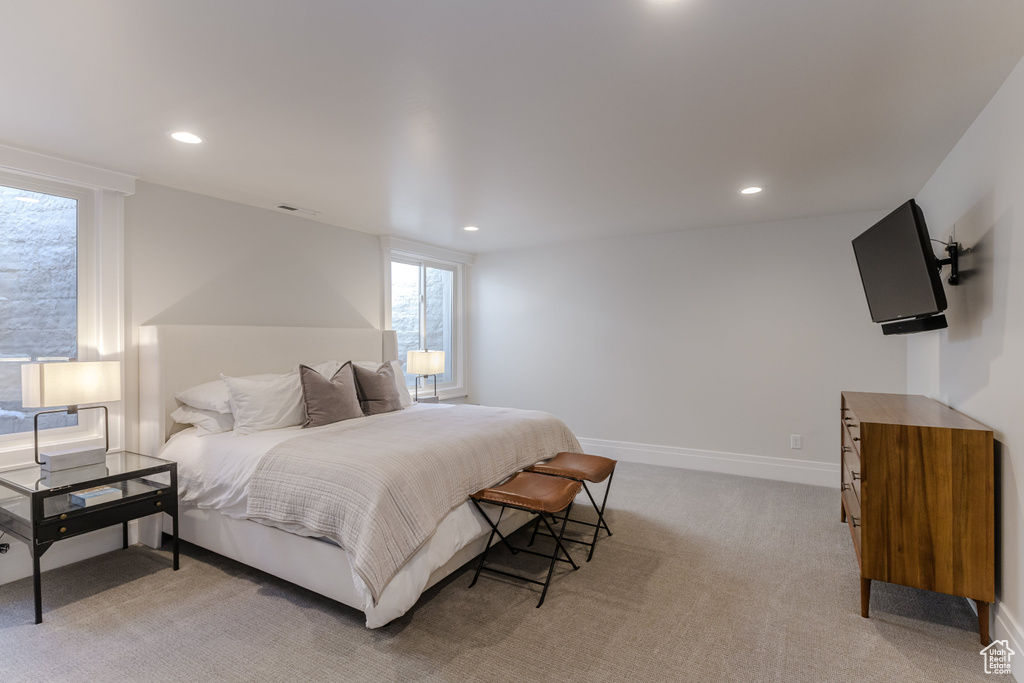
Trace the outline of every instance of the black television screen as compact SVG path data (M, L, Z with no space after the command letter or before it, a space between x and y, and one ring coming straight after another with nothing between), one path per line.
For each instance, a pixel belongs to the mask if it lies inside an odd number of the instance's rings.
M941 280L938 263L932 248L922 211L912 198L853 240L853 246L872 321L880 323L933 316L945 310L947 303ZM921 331L915 329L905 330L895 329L896 333L907 331ZM945 327L944 317L940 327ZM884 329L887 334L893 329Z

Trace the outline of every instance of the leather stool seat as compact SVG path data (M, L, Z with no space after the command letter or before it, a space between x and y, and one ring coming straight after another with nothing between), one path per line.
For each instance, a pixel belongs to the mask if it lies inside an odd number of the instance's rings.
M566 518L566 522L590 526L595 528L592 540L588 541L567 538L566 541L589 546L588 563L592 558L599 534L602 528L611 536L611 532L604 517L604 510L617 461L600 456L569 452L560 452L552 459L526 468L526 472L535 473L582 483L584 489L598 515L598 522L594 524L586 521ZM585 482L599 483L608 480L602 504L598 506ZM534 537L539 534L539 522L534 529Z
M600 456L579 453L565 452L560 452L551 460L528 467L525 471L561 477L578 481L588 481L594 483L600 483L613 474L617 461Z
M505 482L497 486L481 490L471 495L474 500L526 510L532 512L553 514L565 510L582 488L580 482L568 479L558 479L530 472L520 472Z

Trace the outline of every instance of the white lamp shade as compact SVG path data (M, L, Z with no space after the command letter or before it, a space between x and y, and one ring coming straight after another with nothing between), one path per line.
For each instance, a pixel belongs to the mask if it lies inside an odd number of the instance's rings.
M445 352L440 350L434 351L417 350L415 351L409 351L407 355L407 372L418 375L428 375L443 374L445 371Z
M22 406L27 407L52 407L117 401L121 399L120 361L97 361L93 362L70 362L36 363L22 365Z

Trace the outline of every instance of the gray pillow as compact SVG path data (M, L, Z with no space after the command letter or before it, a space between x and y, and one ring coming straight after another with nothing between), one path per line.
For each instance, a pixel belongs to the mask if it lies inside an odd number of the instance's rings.
M367 415L377 414L395 411L402 409L401 399L398 391L393 366L389 363L384 363L375 371L354 365L356 381L363 412Z
M356 389L355 377L351 365L347 364L341 367L329 381L316 370L306 365L300 365L299 372L302 389L305 417L303 428L322 426L340 421L364 416Z

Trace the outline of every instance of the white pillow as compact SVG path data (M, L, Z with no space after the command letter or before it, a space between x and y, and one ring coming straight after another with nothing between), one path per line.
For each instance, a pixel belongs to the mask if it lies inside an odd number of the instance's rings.
M201 430L199 436L231 431L234 425L234 420L231 413L224 414L216 411L197 409L187 405L177 408L170 416L179 424L192 424Z
M192 387L176 394L175 398L185 404L197 409L217 412L223 414L228 414L232 412L230 406L227 388L223 379L219 379ZM259 380L266 380L281 377L281 374L260 374L243 377L246 379Z
M234 432L236 436L266 430L282 428L301 424L304 418L301 386L299 373L290 373L267 380L221 376L227 388L231 410L234 418Z
M402 408L406 408L412 405L413 401L412 397L407 386L401 362L397 360L389 361L394 369L395 382L397 386ZM383 363L372 361L354 361L353 364L369 370L376 371Z

